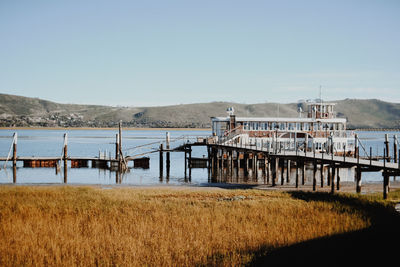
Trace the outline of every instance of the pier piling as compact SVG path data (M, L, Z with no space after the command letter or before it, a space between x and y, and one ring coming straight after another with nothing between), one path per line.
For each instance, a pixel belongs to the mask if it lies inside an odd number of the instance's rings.
M64 170L63 168L64 174L64 183L67 183L68 177L68 144L68 135L66 132L64 135L63 158L64 168Z
M331 169L331 192L332 194L335 193L335 181L336 169L335 164L332 164Z
M13 138L13 158L12 156L13 162L13 167L16 167L17 157L17 143L18 135L15 131Z
M162 181L163 175L163 144L160 144L159 153L159 177Z
M317 163L315 159L314 158L313 165L313 183L312 181L313 185L312 184L313 188L313 191L316 191L316 185L317 181L316 177L317 169Z
M361 184L362 186L361 175L362 175L361 168L360 166L357 166L355 170L356 174L356 193L361 193Z
M168 132L166 132L166 147L167 151L166 156L166 167L167 177L169 177L170 173L170 150L169 152L170 148L170 133Z
M389 139L388 134L385 134L385 143L384 141L385 145L386 154L385 157L386 157L385 161L390 162L390 156L389 143Z

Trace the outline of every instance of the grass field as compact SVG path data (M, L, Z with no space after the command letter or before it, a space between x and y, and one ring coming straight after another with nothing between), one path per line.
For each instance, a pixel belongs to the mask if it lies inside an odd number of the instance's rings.
M258 264L263 262L270 253L274 253L280 249L313 240L358 232L371 228L376 222L377 211L393 211L392 203L400 198L400 192L391 193L392 200L384 202L377 196L368 196L362 197L351 195L332 196L324 193L317 194L300 192L287 193L256 190L232 190L209 188L117 188L53 186L55 187L1 186L0 193L0 266L11 266L34 265L47 266L96 265L107 266L111 265L128 266L149 265L154 266L233 265Z

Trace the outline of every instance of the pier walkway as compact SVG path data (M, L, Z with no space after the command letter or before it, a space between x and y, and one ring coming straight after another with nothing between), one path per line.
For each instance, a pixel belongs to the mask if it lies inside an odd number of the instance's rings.
M390 162L390 158L384 150L384 156L378 157L360 157L359 153L356 153L356 157L343 155L339 156L332 153L316 153L312 151L299 150L295 151L286 150L274 151L267 148L253 145L232 144L232 142L210 143L206 141L183 144L167 152L185 152L185 178L186 176L186 165L188 165L190 174L191 162L191 152L193 146L206 146L208 154L207 164L210 176L217 176L223 168L228 169L227 173L233 173L233 169L243 168L246 175L248 169L252 169L256 176L261 168L263 174L267 177L267 181L271 180L274 187L277 183L279 171L281 178L281 184L284 185L284 172L287 176L286 179L287 183L290 179L291 168L295 168L296 174L296 179L295 184L297 189L300 183L299 178L301 174L301 184L305 184L306 165L313 169L313 190L316 191L317 181L317 171L319 175L322 188L326 177L326 184L331 187L332 194L336 190L340 190L340 184L339 169L344 168L354 168L355 172L356 192L361 192L362 172L382 172L383 180L383 197L386 199L389 191L389 176L400 176L400 159L393 158L395 162ZM162 162L162 152L160 149L160 162ZM327 176L325 177L325 170L327 170Z

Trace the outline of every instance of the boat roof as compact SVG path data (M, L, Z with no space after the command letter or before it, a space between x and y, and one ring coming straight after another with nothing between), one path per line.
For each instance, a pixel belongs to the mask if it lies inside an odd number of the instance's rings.
M310 122L308 123L315 122L336 123L345 123L348 121L344 118L334 118L326 119L304 118L292 118L272 117L236 117L236 121L243 122ZM229 117L211 117L211 121L227 122L231 121Z
M336 105L336 103L330 102L307 102L304 104L309 105Z

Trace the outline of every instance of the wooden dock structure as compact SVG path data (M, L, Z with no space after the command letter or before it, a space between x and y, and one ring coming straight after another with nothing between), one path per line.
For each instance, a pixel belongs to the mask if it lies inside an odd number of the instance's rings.
M89 162L91 162L91 168L101 168L113 170L119 173L123 173L127 171L129 162L132 161L134 168L139 168L148 169L150 165L150 159L147 157L138 157L142 155L130 156L124 156L122 150L122 134L121 121L119 127L119 132L116 136L115 149L115 158L99 153L99 155L94 157L68 156L68 135L64 133L64 142L61 156L57 157L29 156L17 156L17 145L18 137L17 133L14 133L9 153L7 157L0 157L0 161L5 162L4 166L5 168L8 161L12 162L13 174L13 182L16 183L16 176L17 162L23 162L23 167L28 168L56 168L56 175L61 169L61 162L63 162L64 179L64 183L67 183L68 171L68 165L72 168L85 168L89 167Z
M164 153L166 157L166 176L168 180L170 173L170 153L177 152L184 152L184 177L190 181L192 168L208 168L209 178L217 177L223 170L228 175L232 176L235 168L237 172L241 169L246 177L250 174L256 178L260 171L265 183L274 186L292 183L297 188L305 184L306 178L312 181L312 189L316 192L318 184L322 187L329 186L332 193L340 189L340 179L339 170L353 168L355 172L355 189L357 193L361 193L362 183L362 173L369 172L381 172L383 179L383 197L387 198L390 189L389 178L400 176L400 153L398 146L397 137L394 137L393 148L393 155L389 155L389 137L385 135L384 150L382 156L372 156L371 149L368 157L361 157L357 146L354 154L350 156L345 153L341 155L331 152L321 153L304 149L287 150L254 145L246 145L230 140L221 140L217 143L215 139L209 137L201 138L191 142L187 141L175 148L171 148L169 132L166 133L165 148L162 140L158 150L134 156L123 156L122 147L121 128L115 138L115 157L100 154L94 157L76 157L68 156L68 135L64 134L63 154L58 157L35 157L17 156L17 133L14 134L8 157L0 157L0 161L12 162L14 178L16 182L16 168L17 162L23 162L23 167L35 168L40 167L56 168L56 174L63 163L64 179L66 183L68 175L68 166L75 168L88 167L91 161L91 167L100 168L109 168L121 173L128 169L128 162L133 161L133 167L148 169L150 165L150 157L140 157L149 153L159 152L159 172L161 181L164 175ZM192 149L197 146L204 147L207 151L207 158L192 157ZM312 177L306 177L306 167L311 168Z
M219 143L211 142L206 138L200 142L187 143L173 149L163 150L162 144L160 147L160 178L163 174L163 152L167 153L174 152L185 152L185 179L189 171L189 180L191 177L191 169L198 166L193 165L194 160L199 160L199 158L192 158L191 154L193 146L203 146L207 148L208 157L200 160L207 164L200 167L208 167L209 177L216 177L224 168L227 173L232 175L234 169L238 170L242 168L246 177L251 171L256 177L260 168L266 183L271 183L272 186L287 184L291 181L291 169L295 170L294 184L296 189L305 184L306 176L306 166L312 167L312 185L313 191L316 191L319 182L320 187L330 186L331 194L340 189L340 179L339 170L354 168L355 172L355 189L357 193L361 193L362 183L362 173L367 172L382 172L383 180L383 198L386 199L390 188L389 177L393 177L400 176L400 152L397 148L397 142L394 142L394 154L391 158L389 154L389 143L386 135L385 148L382 156L378 156L373 157L371 151L368 157L360 157L359 148L356 148L356 153L350 157L345 152L342 156L334 153L316 153L315 151L299 150L294 151L280 150L273 151L265 147L255 146L243 145L225 140Z

